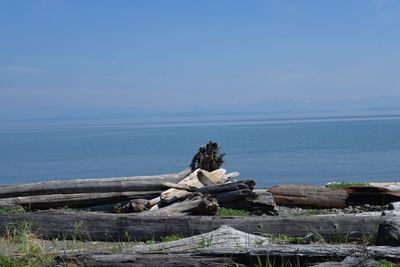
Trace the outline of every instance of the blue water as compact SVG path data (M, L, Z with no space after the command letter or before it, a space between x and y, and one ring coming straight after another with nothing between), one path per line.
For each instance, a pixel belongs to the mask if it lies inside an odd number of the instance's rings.
M48 126L0 128L0 184L18 183L52 179L104 177L159 174L179 171L187 166L198 146L210 140L218 141L226 155L226 162L224 166L228 171L239 171L242 178L251 178L256 180L258 186L268 186L285 183L305 183L321 185L331 181L400 181L400 119L395 117L381 118L303 120L265 121L218 122L193 124L185 123L156 125L132 124L78 125L74 127Z

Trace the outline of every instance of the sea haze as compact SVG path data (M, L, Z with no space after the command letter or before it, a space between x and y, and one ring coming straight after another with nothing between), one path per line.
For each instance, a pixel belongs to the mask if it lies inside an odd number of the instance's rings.
M236 120L224 119L199 121L186 117L169 121L146 123L141 122L107 123L41 123L26 123L0 128L0 184L20 183L54 179L110 177L119 176L148 175L175 172L186 167L199 146L210 140L218 141L226 154L224 167L229 171L239 171L243 179L256 179L257 185L262 187L288 183L304 183L320 185L333 181L400 181L400 116L363 116L315 118L264 119L253 115L253 119L247 118Z

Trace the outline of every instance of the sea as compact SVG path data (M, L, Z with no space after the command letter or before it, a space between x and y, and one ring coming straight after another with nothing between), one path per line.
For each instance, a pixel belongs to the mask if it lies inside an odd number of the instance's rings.
M322 116L265 117L261 114L251 114L244 116L218 116L161 118L116 120L112 119L105 121L94 120L6 122L0 125L0 184L11 184L75 178L92 178L163 174L177 172L187 167L200 146L211 140L219 144L222 152L226 153L224 167L228 172L239 171L241 179L254 179L259 187L267 187L280 184L304 184L323 185L329 182L340 181L367 182L400 181L400 115Z

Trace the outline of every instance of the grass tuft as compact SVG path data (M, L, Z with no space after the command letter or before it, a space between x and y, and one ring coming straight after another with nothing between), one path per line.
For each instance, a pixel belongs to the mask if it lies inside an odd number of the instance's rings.
M366 187L370 185L369 183L363 182L334 182L326 185L327 188L336 189L350 187Z
M174 235L163 236L165 237L160 237L161 242L167 242L179 240L183 238L184 237L180 234L172 234Z
M219 208L218 211L217 216L222 216L220 217L229 216L250 216L253 215L249 212L244 210L235 209L223 208Z
M395 267L399 265L396 265L396 264L386 260L383 259L378 261L378 266L381 267Z

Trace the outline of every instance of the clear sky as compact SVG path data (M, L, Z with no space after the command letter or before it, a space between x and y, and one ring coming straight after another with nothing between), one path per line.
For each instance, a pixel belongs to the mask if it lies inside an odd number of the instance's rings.
M214 0L188 1L184 0L142 1L108 1L40 0L30 1L0 0L0 119L23 117L28 114L46 114L62 110L130 108L165 110L182 110L197 107L207 108L220 105L250 104L265 100L292 99L296 101L373 98L383 96L400 98L400 0L362 0L250 1Z

